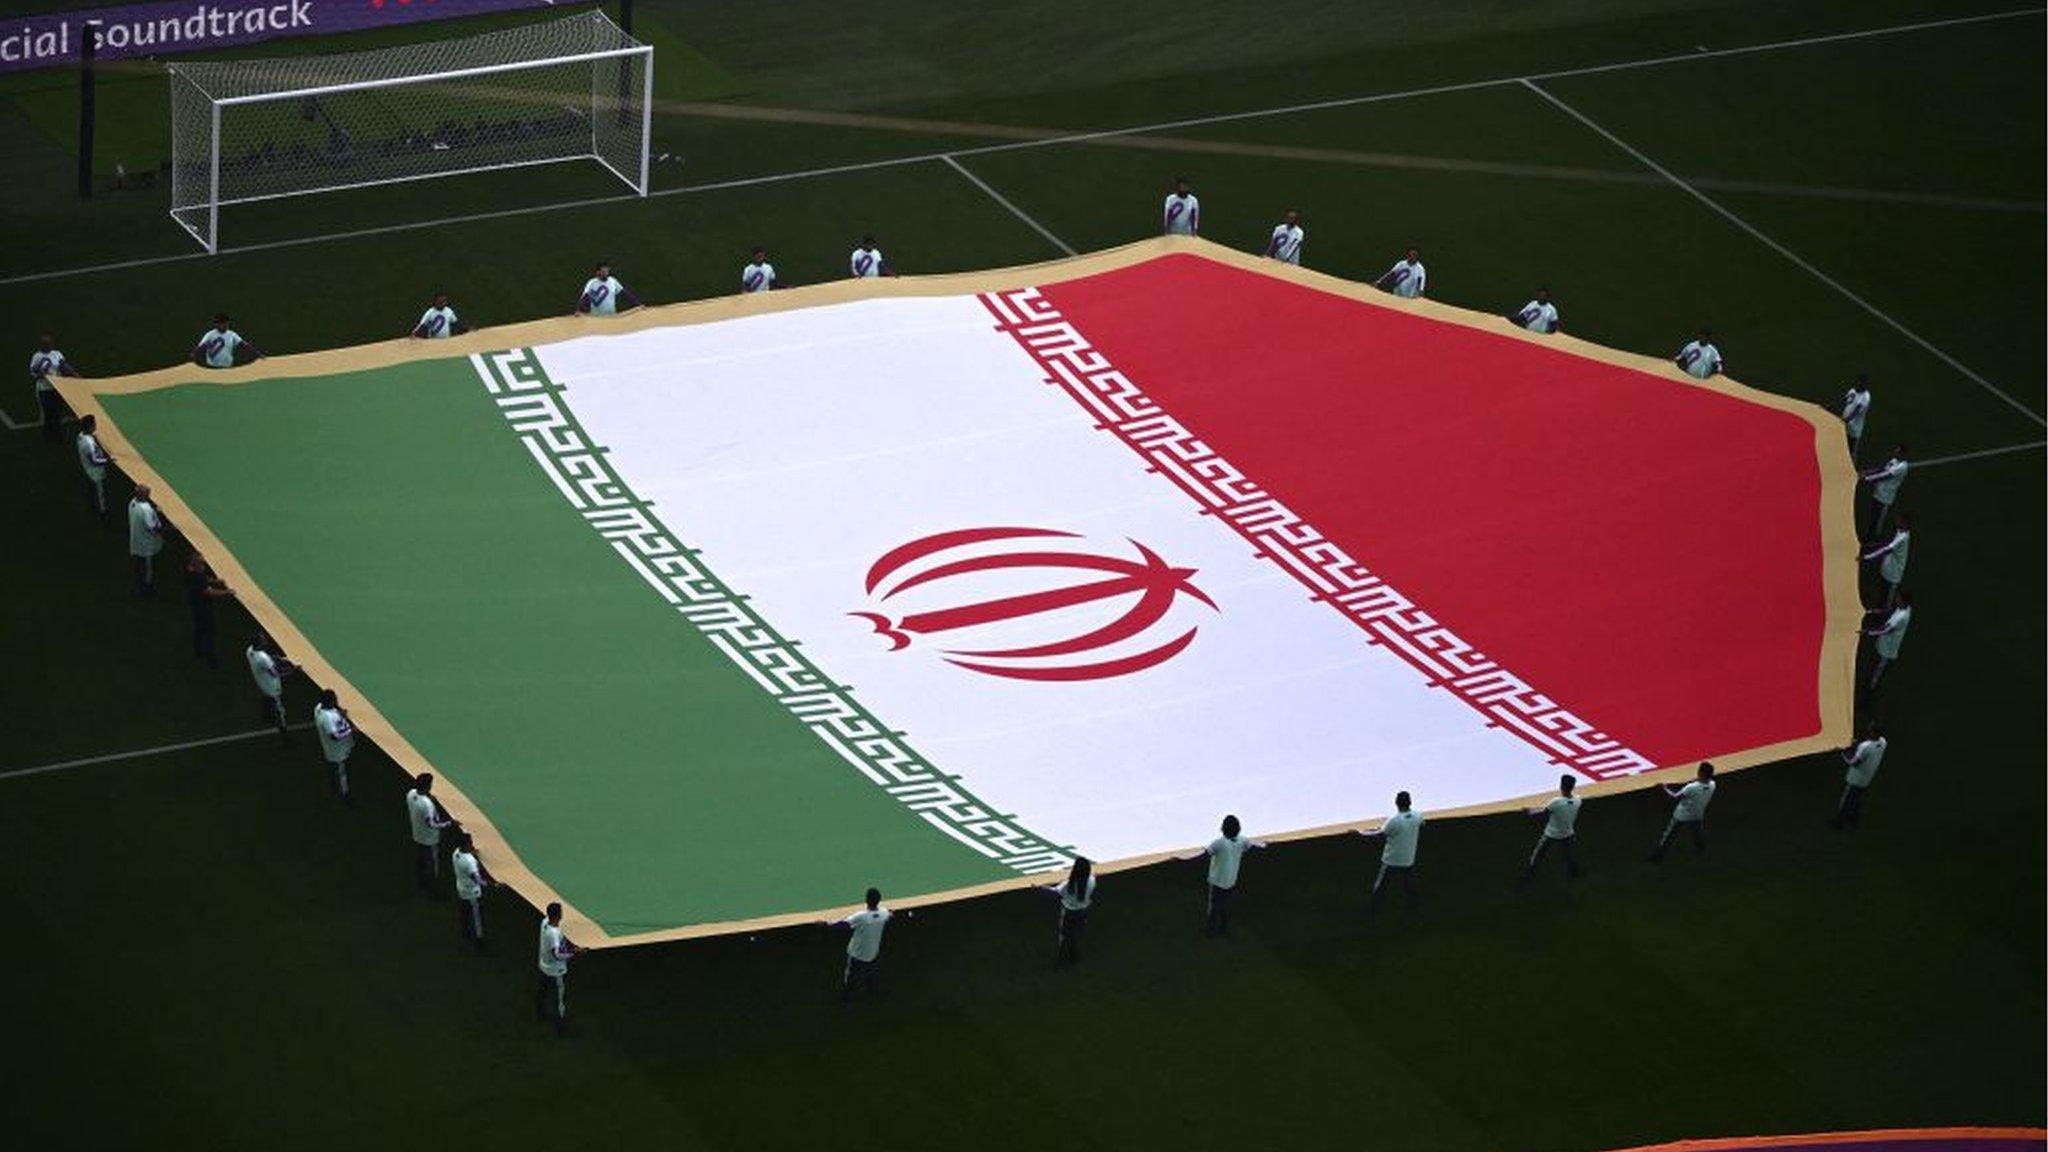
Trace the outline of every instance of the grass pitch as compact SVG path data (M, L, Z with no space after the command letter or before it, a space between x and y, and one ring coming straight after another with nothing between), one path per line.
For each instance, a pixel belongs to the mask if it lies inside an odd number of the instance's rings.
M1638 864L1663 817L1652 796L1595 802L1583 817L1588 880L1507 887L1534 829L1512 818L1439 823L1428 835L1423 913L1359 919L1371 855L1349 838L1277 848L1249 862L1238 938L1216 947L1199 940L1200 875L1165 867L1106 881L1083 968L1052 973L1050 910L1025 894L945 908L890 930L885 1001L843 1012L829 1003L838 946L806 930L586 957L571 976L579 1035L560 1044L526 1018L532 913L509 899L488 903L495 955L463 954L450 909L414 892L395 769L364 757L361 811L331 810L308 732L285 752L262 738L0 779L1 886L12 924L16 1128L32 1146L336 1147L415 1142L426 1124L481 1146L522 1147L599 1135L682 1146L1166 1146L1219 1137L1433 1149L1596 1149L1682 1136L1951 1123L2043 1122L2043 458L2039 447L1926 467L1908 481L1918 622L1879 704L1893 744L1860 834L1827 831L1840 768L1825 756L1732 777L1715 804L1711 856ZM1728 56L1712 51L2000 12L1970 3L1510 3L1214 5L639 4L641 24L703 60L656 114L659 197L632 201L594 165L310 198L224 212L225 255L196 258L155 191L75 202L50 73L0 85L10 211L0 226L0 300L22 356L45 327L94 375L176 360L217 308L273 354L396 336L441 287L479 324L567 311L588 264L604 256L649 300L731 292L748 246L766 243L790 280L835 278L858 234L872 231L904 272L953 271L1053 258L1126 240L1150 232L1166 178L1194 178L1211 238L1251 248L1286 205L1305 211L1310 265L1366 278L1418 243L1440 298L1503 311L1548 282L1572 331L1615 346L1664 353L1710 322L1739 380L1824 402L1858 369L1877 382L1870 447L1908 437L1924 459L2039 443L2043 405L2043 21L2038 12ZM192 665L179 606L131 599L121 541L88 523L70 450L0 430L9 545L1 550L0 773L248 731L256 718L244 672ZM1660 65L1536 79L1536 84L1833 280L1831 286L1518 82L1188 125L1207 117L1669 57ZM1051 145L1017 135L1173 125L1133 136ZM1036 229L933 155L946 151L1038 225ZM728 96L775 118L713 116L694 102ZM0 410L29 420L25 385Z

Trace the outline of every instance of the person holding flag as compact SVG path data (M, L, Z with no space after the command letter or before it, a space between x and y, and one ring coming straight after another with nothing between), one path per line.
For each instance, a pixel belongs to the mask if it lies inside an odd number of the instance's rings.
M1404 257L1398 261L1375 282L1374 286L1402 298L1413 299L1425 294L1427 278L1426 268L1419 259L1419 249L1411 246Z
M764 246L756 246L752 250L749 262L742 268L741 289L742 294L770 291L780 287L773 264L769 260L768 253Z
M1283 219L1273 230L1263 255L1288 264L1299 265L1305 232L1301 225L1301 214L1298 210L1290 208L1283 215Z
M481 906L485 889L497 883L476 855L473 838L466 830L455 833L455 846L451 853L451 870L453 874L461 927L464 936L480 954L485 946Z
M850 275L857 279L874 278L895 275L879 250L873 235L865 235L851 253L849 261Z
M638 307L641 301L613 273L612 266L607 262L599 262L592 275L583 286L576 309L576 313L597 316L610 316Z
M1846 391L1841 402L1839 413L1844 423L1853 465L1857 459L1872 398L1866 374L1858 373Z
M88 502L101 520L103 527L112 528L108 515L104 484L106 471L112 460L101 444L97 436L96 415L89 413L81 417L75 444L81 467L86 480Z
M1860 827L1860 816L1864 795L1880 766L1888 744L1880 726L1874 721L1867 726L1864 738L1840 750L1845 766L1844 788L1835 815L1829 823L1837 830Z
M452 307L447 293L439 293L434 297L430 306L422 315L409 334L413 339L445 339L468 331Z
M568 961L582 950L566 938L561 931L562 907L559 902L551 902L546 907L538 938L537 964L539 977L535 998L536 1018L544 1021L551 1020L558 1035L566 1035L568 1030L566 1014L566 977Z
M313 721L320 743L324 760L329 767L331 788L335 796L345 804L353 805L349 792L347 763L355 745L356 731L348 714L339 704L336 691L325 688L313 710Z
M216 315L213 327L201 335L191 353L191 360L199 366L216 369L233 368L246 352L246 360L262 359L264 353L232 328L229 315L223 312Z
M1889 611L1896 603L1906 569L1911 535L1910 518L1902 512L1896 519L1892 536L1884 544L1874 544L1861 551L1860 558L1864 563L1877 562L1879 575L1886 590L1883 610Z
M431 773L421 772L414 779L414 786L405 793L405 801L412 838L415 845L416 875L422 890L430 897L438 899L439 847L442 830L454 825L432 794L434 779Z
M39 338L37 351L32 355L29 364L29 372L39 408L43 437L50 442L58 442L64 412L63 400L52 382L52 377L64 376L77 377L80 373L57 347L52 334L44 332Z
M133 562L139 597L150 597L155 591L154 557L162 551L168 525L150 498L151 490L147 484L136 486L128 508L130 554Z
M1174 180L1174 190L1165 199L1163 211L1162 235L1199 235L1200 219L1200 201L1192 191L1187 177L1181 176Z
M1873 469L1860 473L1860 478L1871 486L1872 502L1871 519L1867 537L1874 540L1882 529L1896 500L1899 491L1910 469L1908 445L1902 442L1896 445L1886 463Z
M1540 334L1554 334L1562 330L1558 310L1552 301L1548 287L1539 287L1534 297L1519 310L1508 315L1509 321L1526 330Z
M1703 380L1723 372L1725 367L1721 352L1712 341L1712 331L1702 326L1695 339L1687 343L1674 357L1675 365L1695 378Z

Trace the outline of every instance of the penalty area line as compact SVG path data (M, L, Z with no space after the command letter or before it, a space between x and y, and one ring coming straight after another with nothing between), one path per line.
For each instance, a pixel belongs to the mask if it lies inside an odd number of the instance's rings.
M952 153L941 156L943 162L1044 238L1070 257L1078 255L1076 250L956 160Z
M250 740L266 736L276 736L276 728L264 728L227 735L52 763L33 767L0 771L0 781L42 775L131 759ZM288 725L289 732L303 730L313 727L309 722Z

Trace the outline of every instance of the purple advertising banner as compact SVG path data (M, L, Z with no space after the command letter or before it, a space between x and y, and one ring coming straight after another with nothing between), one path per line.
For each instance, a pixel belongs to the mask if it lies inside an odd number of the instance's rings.
M556 0L172 0L44 15L0 17L0 73L58 67L76 62L91 21L98 21L97 57L104 59L196 52L276 38L346 32L518 9L552 6Z

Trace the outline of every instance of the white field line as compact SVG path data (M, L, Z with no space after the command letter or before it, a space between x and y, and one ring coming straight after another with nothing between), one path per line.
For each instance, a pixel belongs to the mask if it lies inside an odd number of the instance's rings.
M526 215L774 183L931 162L957 157L1074 143L1110 137L1133 135L1502 86L1537 79L1553 79L1804 47L2038 15L2048 8L2035 7L1676 55L1668 55L1600 65L1251 110L1114 129L1069 134L763 176L656 190L645 198L627 194L590 198L488 212L458 215L378 227L335 232L255 244L223 247L213 258ZM0 277L0 287L210 258L206 252L192 252Z
M2048 426L2048 420L1891 316L1726 208L1668 169L1530 79L1522 79L1522 85L1664 178L1720 216L1838 293L2039 425Z
M941 158L948 165L1021 221L1030 227L1068 256L1078 255L1076 250L961 164L951 154Z
M2027 451L2037 451L2048 447L2048 440L2038 440L2030 442L1913 461L1912 468L1916 470L1937 465L1944 465Z
M276 736L276 729L268 727L227 735L64 761L27 768L0 771L0 781L25 778L136 758L248 740L266 736ZM312 728L311 722L290 725L289 729L294 731Z

